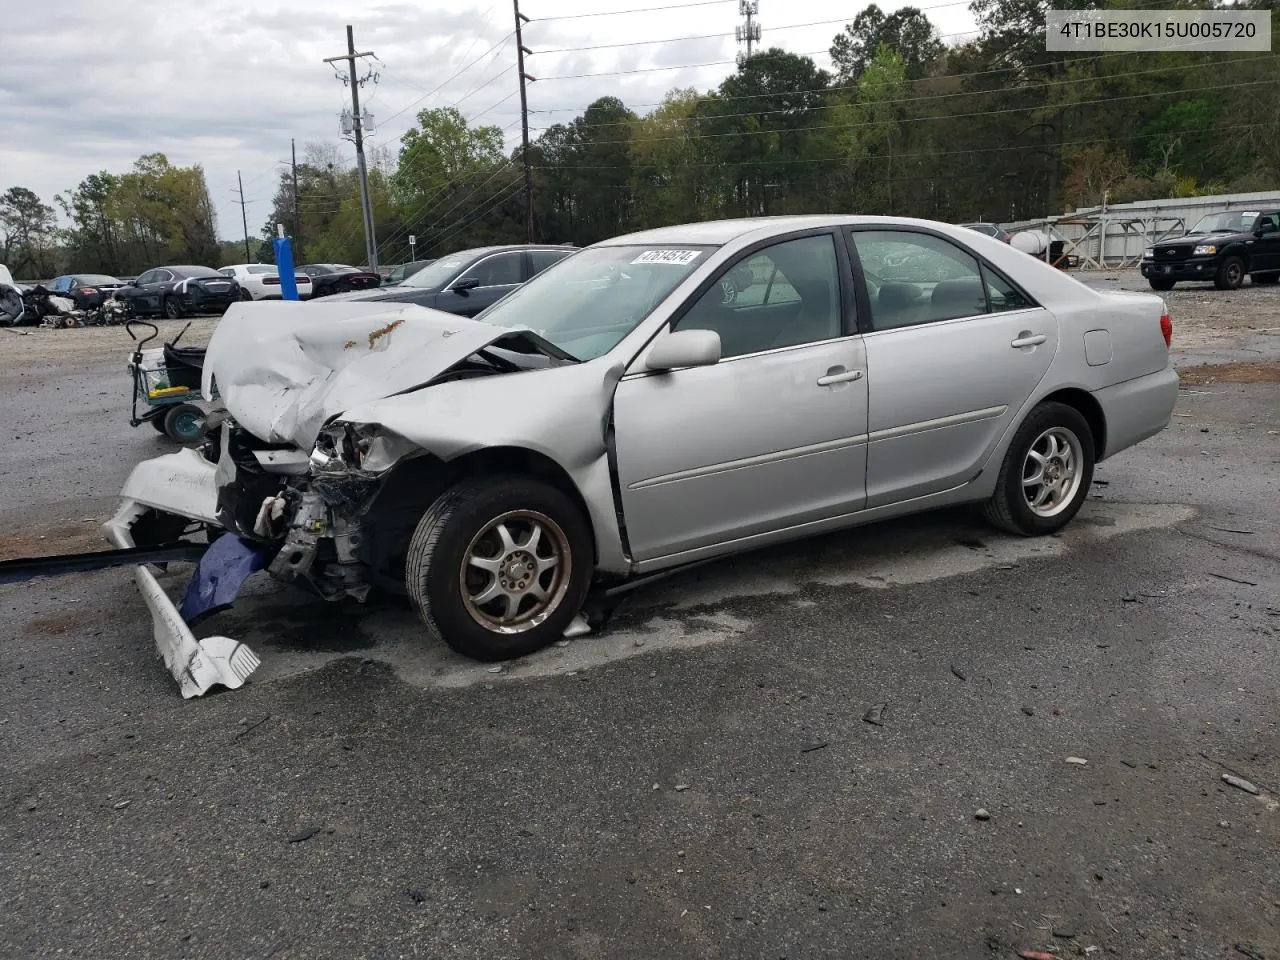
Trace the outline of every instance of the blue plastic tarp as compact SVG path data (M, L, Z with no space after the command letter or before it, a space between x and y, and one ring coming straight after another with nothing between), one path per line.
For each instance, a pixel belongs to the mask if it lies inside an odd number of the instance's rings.
M243 583L255 572L266 567L269 551L228 532L214 542L203 555L188 586L179 611L182 618L188 625L193 625L214 614L231 607Z

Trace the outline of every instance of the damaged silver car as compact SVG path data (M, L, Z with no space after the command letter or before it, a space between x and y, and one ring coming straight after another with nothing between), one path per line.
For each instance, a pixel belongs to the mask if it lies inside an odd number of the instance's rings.
M869 217L789 217L693 224L612 239L570 256L471 320L407 304L250 302L231 307L212 337L204 367L204 395L220 397L205 446L144 462L134 470L108 534L120 546L174 537L193 524L220 534L177 616L163 610L176 663L199 647L187 628L196 618L227 605L244 577L259 567L328 601L363 601L375 589L409 596L427 634L467 656L491 662L526 655L577 628L588 592L726 554L952 504L974 501L1000 528L1023 535L1049 534L1070 521L1087 495L1095 463L1157 433L1169 423L1178 387L1168 356L1171 322L1158 296L1102 293L993 239L937 222ZM160 636L164 600L148 593Z

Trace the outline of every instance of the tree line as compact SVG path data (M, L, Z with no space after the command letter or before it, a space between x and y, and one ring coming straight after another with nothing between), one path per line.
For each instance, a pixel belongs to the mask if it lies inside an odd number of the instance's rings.
M887 14L873 3L856 15L831 43L832 71L810 59L772 46L747 59L714 90L675 89L656 104L629 106L619 97L602 96L568 121L538 107L545 95L534 84L532 161L537 239L583 245L623 232L690 220L819 212L887 214L955 221L1027 219L1090 204L1280 188L1280 78L1275 54L1158 52L1075 54L1045 52L1045 0L971 0L977 36L949 43L923 11L909 6ZM163 261L222 263L244 259L241 245L215 243L211 205L200 167L175 168L159 154L141 158L127 175L94 174L57 201L70 227L56 230L54 209L20 187L0 196L4 261L45 265L60 257L86 270L129 273ZM371 156L370 188L381 263L406 261L412 234L418 258L526 237L521 152L507 152L501 127L471 125L457 108L425 108L393 152L382 147ZM283 170L254 257L268 260L277 222L295 237L302 261L364 263L365 253L357 174L335 144L307 144L296 177ZM1151 6L1151 0L1056 0L1055 10ZM1160 9L1212 7L1226 3L1161 0ZM1249 0L1234 6L1272 9L1273 0Z

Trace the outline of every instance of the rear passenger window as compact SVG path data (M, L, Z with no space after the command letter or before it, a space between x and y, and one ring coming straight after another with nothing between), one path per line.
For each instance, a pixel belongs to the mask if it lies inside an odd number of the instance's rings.
M990 312L997 312L1028 309L1034 306L1033 302L1005 280L984 266L982 272L985 281L990 307Z
M549 251L530 251L532 275L536 275L568 256L568 252Z
M979 263L974 257L948 241L930 235L903 231L854 231L851 235L863 272L870 297L872 328L878 331L988 313L987 289Z

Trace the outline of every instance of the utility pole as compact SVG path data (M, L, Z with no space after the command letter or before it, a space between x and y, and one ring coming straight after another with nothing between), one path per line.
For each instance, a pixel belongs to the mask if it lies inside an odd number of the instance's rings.
M373 56L373 51L357 53L355 49L352 25L347 25L346 29L348 50L346 54L324 59L327 64L342 60L347 60L352 99L352 116L363 217L368 266L372 270L377 271L377 250L372 209L369 194L367 172L363 142L363 118L360 111L358 93L359 84L356 74L356 59Z
M252 257L250 249L249 235L247 225L246 202L244 195L241 172L237 170L239 202L242 210L242 222L244 233L244 242L246 258L246 263L252 262Z
M525 54L533 55L523 44L522 35L522 24L530 21L519 10L519 0L513 0L518 59L518 67L522 121L522 156L525 188L527 243L535 243L534 202L533 187L529 155L529 133L526 82L536 79L525 72Z
M302 227L300 219L300 209L298 187L296 152L296 141L291 137L291 159L294 221L294 254L297 262L302 262Z
M745 57L740 51L737 58L739 68L753 55L753 44L761 40L761 25L753 18L758 14L759 6L758 0L739 0L740 15L746 18L745 24L738 24L735 28L736 43L746 43Z

